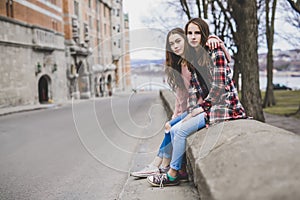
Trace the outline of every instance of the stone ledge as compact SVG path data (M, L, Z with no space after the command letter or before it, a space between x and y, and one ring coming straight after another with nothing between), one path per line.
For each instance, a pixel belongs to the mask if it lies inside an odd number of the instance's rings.
M232 200L277 199L300 199L300 157L300 137L294 133L254 120L236 120L217 124L207 129L203 129L190 136L187 140L187 154L191 175L202 200L209 199ZM172 92L166 90L160 92L166 107L172 111L174 107L175 97Z

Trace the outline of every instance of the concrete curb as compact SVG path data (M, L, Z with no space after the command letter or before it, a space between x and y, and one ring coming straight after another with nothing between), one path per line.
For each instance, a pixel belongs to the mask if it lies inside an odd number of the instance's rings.
M91 100L92 99L79 99L75 100L71 100L48 104L40 104L26 105L12 106L4 107L0 108L0 116L10 115L10 114L26 112L30 111L34 111L38 110L55 108L60 107L67 105L71 105L73 102L74 104L78 103Z
M54 104L48 104L46 105L32 105L22 106L12 107L4 108L0 109L0 116L8 115L16 113L26 112L30 111L46 109L55 107L58 105Z
M187 156L191 175L199 193L201 199L218 200L238 200L243 199L248 200L265 199L263 200L274 199L300 199L300 173L300 160L299 156L300 152L300 137L294 133L254 120L236 120L227 122L220 123L207 129L203 129L190 136L187 140ZM166 102L167 112L171 112L174 104L174 95L169 91L160 91L164 102Z

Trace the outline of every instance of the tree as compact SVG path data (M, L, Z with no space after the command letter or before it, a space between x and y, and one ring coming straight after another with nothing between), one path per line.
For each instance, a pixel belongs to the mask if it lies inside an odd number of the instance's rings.
M234 59L234 70L233 79L235 83L237 89L239 92L239 77L240 71L239 64L240 66L239 56L236 44L234 40L235 28L235 22L232 18L228 4L220 0L216 1L211 1L210 5L211 9L212 18L213 24L215 28L214 30L214 34L219 36L225 43L229 51L231 51L232 56Z
M267 88L263 104L263 108L268 107L275 105L276 103L273 90L273 53L274 33L274 25L276 9L277 0L273 0L271 8L270 7L269 8L270 0L265 0L265 11L266 17L265 15L266 22L265 20L266 26L266 36L268 52L267 53ZM272 10L271 15L271 20L269 15L270 9Z
M242 77L242 98L241 100L245 108L248 115L259 121L265 121L262 108L262 100L259 85L258 55L257 53L258 45L257 41L258 35L258 30L257 9L256 0L227 0L228 3L218 0L217 1L210 1L213 15L215 14L214 23L220 32L224 34L221 38L230 37L229 34L232 34L232 37L235 44L236 52L234 55L235 65L235 69L238 69L241 73ZM191 13L193 10L185 0L179 0L183 12L186 13L188 18L192 17ZM196 7L198 11L198 16L201 17L201 12L205 13L205 8L208 6L196 0ZM216 2L219 7L218 17L216 17L216 10L214 2ZM238 78L237 70L235 70L235 78ZM237 79L236 83L238 83Z
M286 13L285 21L286 21L290 24L297 29L300 29L300 0L296 1L291 0L287 0L288 4L285 4L285 2L282 2L283 12L286 12L287 10L291 10ZM285 38L283 38L296 46L299 45L300 38L298 35L298 37L294 35L290 35ZM292 9L292 10L290 9L291 7Z
M256 0L228 0L228 4L230 8L230 13L234 20L236 24L236 31L234 35L234 40L238 49L241 64L240 66L242 78L242 98L241 100L246 110L248 116L252 116L255 119L261 121L265 121L262 108L261 101L261 95L259 85L259 78L258 55L257 51L258 47L257 39L258 37L258 31L257 8L257 4Z
M294 10L298 13L300 13L300 0L287 0L288 2Z
M201 19L203 14L203 18L207 19L208 17L208 4L207 0L202 0L200 3L200 0L195 0L196 5L197 15ZM193 8L193 4L187 2L187 0L179 0L181 5L181 7L183 11L190 20L194 11L189 8Z
M287 0L293 9L295 11L296 11L294 15L292 16L294 17L289 17L289 21L291 21L292 25L298 28L299 30L300 26L300 19L299 21L300 13L300 0ZM296 111L294 115L298 115L299 117L300 113L300 104L297 111Z

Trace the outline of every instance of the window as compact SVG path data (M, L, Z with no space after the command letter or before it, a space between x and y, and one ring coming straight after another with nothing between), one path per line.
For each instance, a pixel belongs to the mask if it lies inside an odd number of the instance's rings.
M74 41L78 42L79 36L79 32L80 32L77 18L72 18L72 37L74 40Z
M92 23L93 25L92 21L92 17L90 16L89 16L89 25L90 29L93 29Z
M52 18L52 29L56 31L58 31L58 23L54 20Z
M14 15L13 8L13 0L6 0L6 13L8 17L14 17L14 16L13 13Z
M91 8L91 0L88 0L88 7Z
M97 31L99 34L100 30L100 21L98 19L96 23L97 23Z
M98 55L97 58L98 56L98 63L101 63L101 59L100 55L101 49L101 44L100 46L101 40L99 39L97 39Z
M89 36L90 38L89 32L89 28L88 24L84 23L84 39L87 43L90 39Z
M98 9L99 5L98 0L95 0L96 9L96 13L98 13L99 7Z
M79 15L79 3L75 0L74 3L74 13L77 17L78 19Z

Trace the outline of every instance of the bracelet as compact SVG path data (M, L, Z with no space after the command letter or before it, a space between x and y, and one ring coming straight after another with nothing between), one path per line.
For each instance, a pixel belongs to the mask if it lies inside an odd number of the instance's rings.
M209 111L212 106L211 101L207 100L206 100L201 104L201 108L202 107L204 111Z

